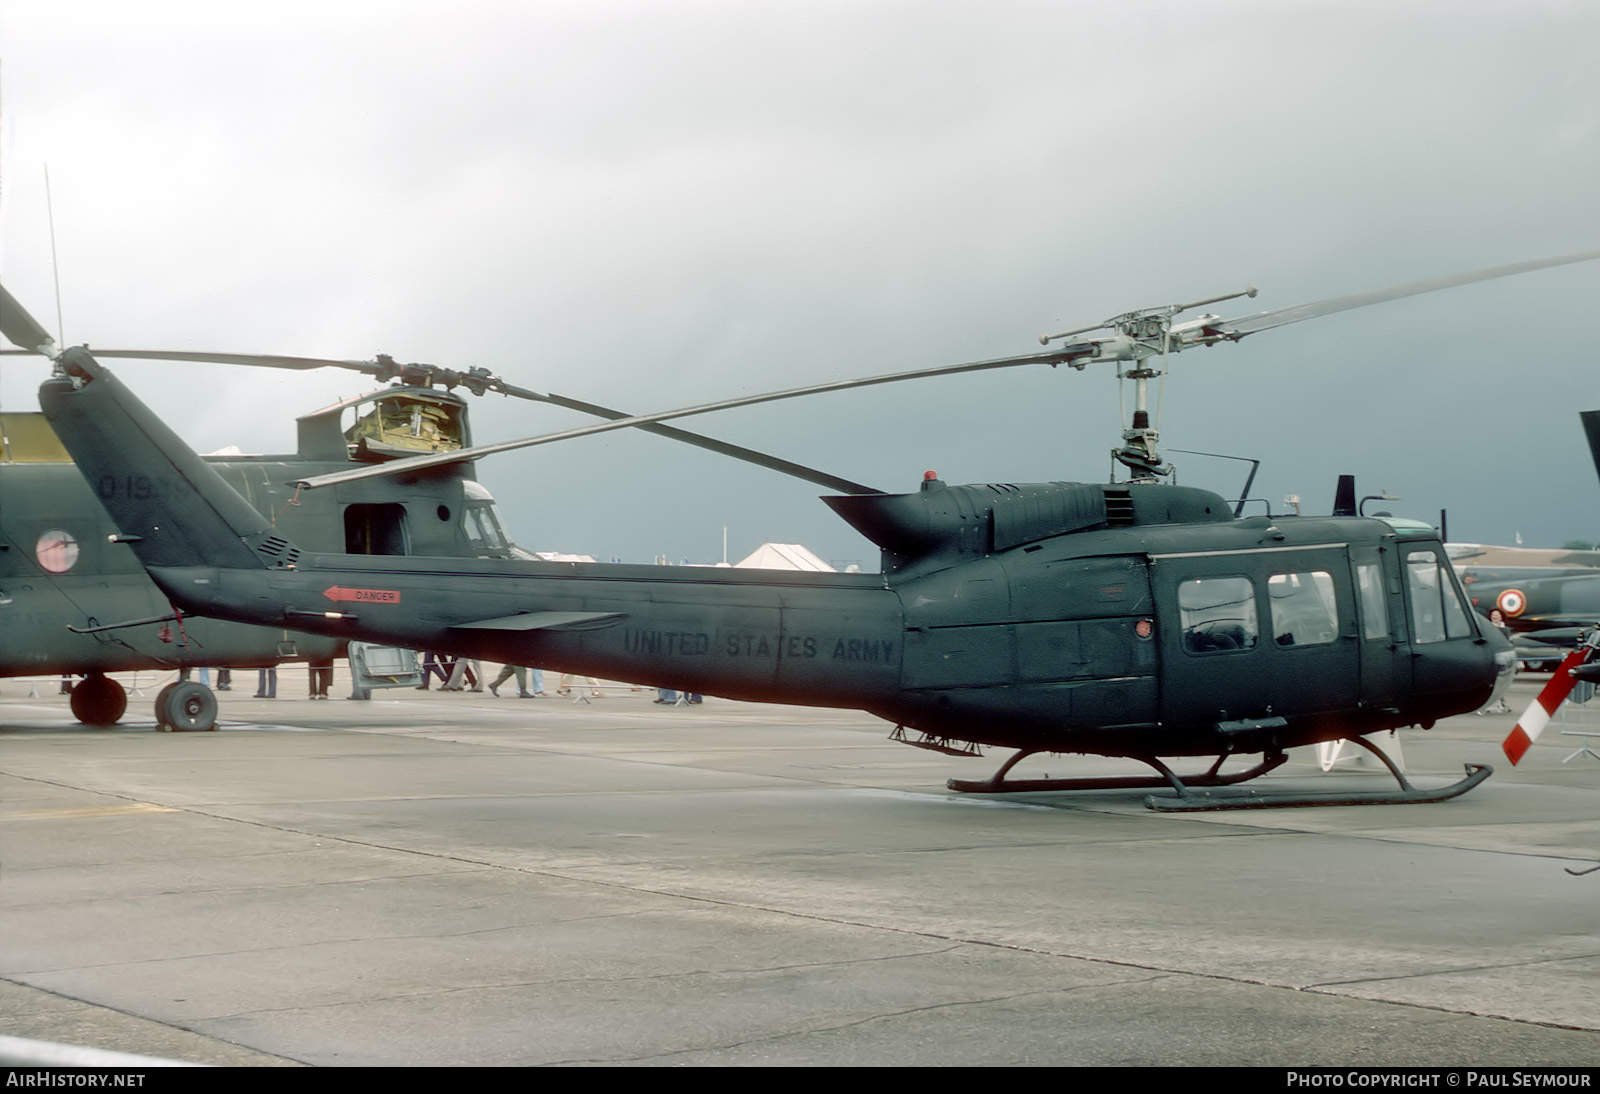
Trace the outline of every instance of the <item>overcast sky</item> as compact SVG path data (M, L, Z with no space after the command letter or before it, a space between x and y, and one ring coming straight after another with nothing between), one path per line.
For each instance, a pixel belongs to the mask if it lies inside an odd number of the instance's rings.
M1258 285L1260 297L1217 308L1229 316L1478 267L1600 247L1600 4L1575 2L1068 2L285 0L259 5L163 0L8 0L0 10L0 276L46 326L57 326L44 175L50 173L66 340L73 343L406 360L488 368L519 384L643 412L826 380L1027 352L1040 332ZM1548 545L1600 535L1600 493L1575 412L1600 406L1596 337L1599 261L1320 319L1176 359L1162 418L1163 445L1262 458L1254 494L1326 512L1338 472L1405 498L1395 510L1433 521L1447 508L1452 540ZM1082 372L1035 367L838 394L679 423L889 490L913 489L926 468L953 482L1103 480L1120 430L1116 375L1104 364ZM719 558L724 525L735 560L765 540L804 542L826 559L876 565L876 552L815 500L818 489L648 436L614 434L487 460L479 471L524 546L635 560ZM121 362L118 373L199 449L291 450L294 416L366 388L359 375ZM488 442L580 424L577 415L491 396L474 406L476 439ZM32 409L45 364L5 358L0 384L5 409ZM1181 481L1236 495L1239 464L1177 456Z

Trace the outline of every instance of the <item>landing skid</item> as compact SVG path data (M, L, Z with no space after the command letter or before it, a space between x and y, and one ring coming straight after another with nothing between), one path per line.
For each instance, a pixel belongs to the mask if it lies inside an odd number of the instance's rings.
M1228 775L1219 774L1219 770L1226 757L1219 757L1207 772L1182 780L1160 761L1152 757L1134 757L1158 770L1160 776L1085 777L1068 779L1006 780L1005 776L1017 763L1044 750L1026 750L1015 755L987 780L947 780L948 789L968 793L1011 793L1072 790L1153 789L1172 787L1182 794L1189 787L1212 787L1233 785L1263 775L1286 762L1288 756L1278 753L1264 757L1262 763L1246 771Z
M1221 755L1206 773L1181 778L1155 756L1133 757L1155 769L1159 777L1143 776L1031 780L1006 780L1005 775L1020 761L1043 750L1026 750L1009 759L989 780L948 780L947 787L958 792L987 794L1073 790L1171 788L1176 797L1148 796L1145 801L1146 808L1166 812L1205 811L1367 804L1407 804L1441 802L1460 795L1486 780L1494 770L1489 765L1467 764L1465 778L1436 790L1413 787L1381 748L1359 737L1348 738L1376 756L1388 769L1400 786L1395 791L1335 791L1304 793L1246 791L1238 794L1214 795L1205 792L1208 788L1236 785L1272 771L1288 760L1283 752L1267 754L1258 766L1236 774L1222 775L1219 769L1227 757Z

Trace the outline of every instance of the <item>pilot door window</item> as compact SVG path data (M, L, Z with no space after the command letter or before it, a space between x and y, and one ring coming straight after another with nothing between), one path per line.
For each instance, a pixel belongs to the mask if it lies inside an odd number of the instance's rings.
M1475 636L1457 587L1439 557L1431 550L1410 551L1406 557L1407 586L1411 602L1414 641L1421 644Z
M1244 651L1255 648L1258 630L1254 588L1249 578L1242 576L1201 578L1182 582L1177 590L1182 623L1184 648L1190 652L1207 654Z
M1281 647L1299 647L1331 643L1337 635L1337 612L1333 578L1327 571L1273 574L1267 582L1275 644Z

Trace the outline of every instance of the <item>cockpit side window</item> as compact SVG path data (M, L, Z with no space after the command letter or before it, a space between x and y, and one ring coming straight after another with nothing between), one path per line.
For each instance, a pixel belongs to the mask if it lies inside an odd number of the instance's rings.
M1254 648L1259 631L1253 586L1249 578L1242 576L1226 576L1183 581L1179 586L1178 596L1182 625L1184 648L1193 653L1237 652Z
M1273 574L1267 582L1275 643L1282 647L1330 644L1337 635L1337 610L1334 583L1331 573L1323 571Z
M481 557L508 557L510 544L501 524L493 502L470 501L466 506L463 515L463 523L468 541L474 552Z

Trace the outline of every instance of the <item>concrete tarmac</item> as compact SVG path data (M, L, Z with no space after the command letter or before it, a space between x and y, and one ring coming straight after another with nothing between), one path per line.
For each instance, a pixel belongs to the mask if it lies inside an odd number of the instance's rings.
M361 702L304 699L304 672L287 672L277 701L224 693L218 733L157 733L142 698L117 729L79 727L60 697L28 698L26 683L0 680L0 1033L207 1063L241 1065L1600 1065L1600 878L1567 874L1600 858L1600 765L1552 728L1515 770L1498 751L1514 716L1464 716L1402 737L1410 775L1425 786L1456 780L1466 762L1493 763L1497 774L1465 797L1441 804L1165 815L1145 810L1142 790L977 799L944 790L946 777L985 777L1005 757L953 758L886 741L888 726L863 714L725 702L663 708L649 691L609 688L593 702L405 690ZM1264 782L1295 787L1387 787L1388 775L1342 765L1324 775L1308 750ZM1136 763L1039 756L1014 774L1137 773ZM1519 712L1541 680L1532 677L1510 697Z

